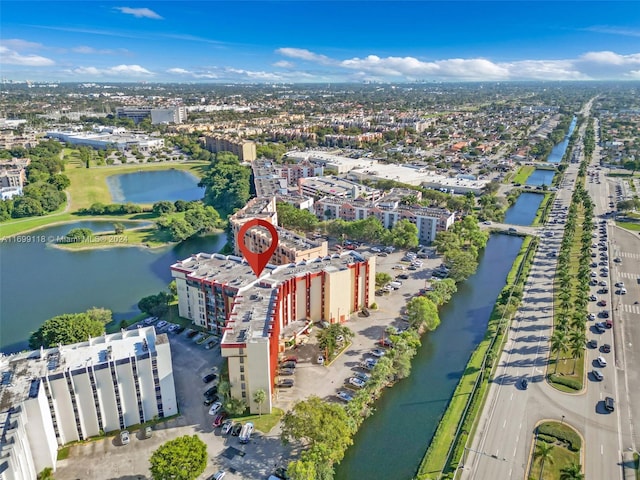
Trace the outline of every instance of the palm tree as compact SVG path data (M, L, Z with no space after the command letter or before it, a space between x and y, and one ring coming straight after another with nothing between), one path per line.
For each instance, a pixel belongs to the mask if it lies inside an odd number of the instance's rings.
M577 359L581 356L585 348L586 338L586 333L582 330L576 330L571 332L568 343L574 361L573 365L572 376L575 372L575 368Z
M218 385L218 392L222 397L223 403L227 403L226 402L230 393L230 385L229 381L221 380Z
M553 460L552 453L554 446L543 441L536 444L536 450L533 457L540 459L540 472L539 479L541 480L543 477L543 470L545 462L553 464Z
M254 392L253 398L254 402L258 404L259 410L259 416L261 416L261 407L264 402L267 399L265 390L261 389L259 389Z
M584 475L582 472L582 465L574 463L570 465L561 469L560 480L584 480Z
M551 338L551 350L557 353L555 366L554 373L556 373L559 360L560 354L566 352L567 348L567 336L565 332L560 329L556 329L553 334Z

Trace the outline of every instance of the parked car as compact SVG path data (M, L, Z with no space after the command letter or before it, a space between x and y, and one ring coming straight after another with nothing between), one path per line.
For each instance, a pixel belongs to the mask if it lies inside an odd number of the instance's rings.
M598 341L596 339L592 339L588 342L588 346L591 348L595 348L594 349L598 347Z
M598 302L598 305L603 307L607 306L607 301L604 299L603 299Z
M296 356L288 356L282 359L283 362L293 362L297 364L298 360L298 357Z
M208 374L203 377L203 382L205 383L209 383L217 378L217 375L212 373L210 374Z
M222 408L222 403L220 402L214 402L211 406L209 410L208 414L212 416L217 414Z
M190 339L194 337L198 334L198 331L194 330L190 330L187 334L187 338L191 338Z
M608 344L603 344L601 347L601 351L604 353L610 353L611 349L610 345Z
M221 480L226 476L226 472L222 471L219 471L212 475L209 480Z
M592 294L592 295L589 296L589 301L596 301L597 299L597 297L596 296Z
M526 377L523 377L521 380L520 384L522 388L522 389L526 390L528 387L528 381Z
M216 386L212 386L214 387L211 387L204 392L204 396L207 397L211 397L217 393L218 389L218 387Z
M296 367L296 362L288 362L281 363L280 367L283 369L295 369Z
M225 435L230 433L233 427L234 423L231 419L229 419L224 422L221 429L221 433Z
M216 340L212 340L207 343L206 342L205 349L209 350L216 346L218 342L217 339Z
M353 386L357 388L361 388L365 386L365 382L364 381L360 379L355 377L352 377L348 379L348 383Z
M599 370L595 369L592 372L592 374L595 380L600 381L602 381L604 377L602 373Z
M124 430L120 432L120 440L122 445L128 445L130 442L130 434L128 430Z
M240 423L235 423L231 431L232 436L239 436L242 429L242 424Z
M605 367L607 366L607 362L605 358L600 356L596 359L597 364L601 367Z
M587 316L588 320L595 320L596 317L594 313L589 313Z
M227 414L223 412L224 413L219 413L215 418L213 422L213 427L215 428L221 426L227 416Z
M143 438L146 439L151 438L153 434L153 431L151 426L145 426L143 432Z
M324 365L325 361L324 356L322 355L318 355L317 358L317 363L320 365Z
M388 339L384 338L380 340L376 343L382 347L390 348L393 347L393 343Z
M206 406L209 406L218 401L219 401L219 397L217 395L213 395L213 396L205 398L204 402L202 403Z
M278 374L282 376L289 376L294 375L295 371L292 369L286 368L284 368L279 370Z
M281 379L276 385L277 387L282 388L290 388L294 386L294 380L292 379Z
M351 401L353 398L353 396L347 392L345 391L339 391L337 394L338 398L339 398L344 401L347 402Z
M370 354L376 357L380 357L384 356L386 352L383 350L378 348L371 350Z
M254 426L252 422L247 422L242 428L241 433L240 431L239 439L240 443L245 444L249 442L254 429Z
M357 378L365 382L366 382L370 379L370 375L362 372L356 372L352 375Z

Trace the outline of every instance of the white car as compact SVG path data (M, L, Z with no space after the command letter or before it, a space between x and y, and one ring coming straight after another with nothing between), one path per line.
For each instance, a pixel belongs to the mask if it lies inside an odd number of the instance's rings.
M588 320L595 320L596 318L595 314L593 313L589 313L587 316Z
M386 352L384 350L380 349L376 348L378 349L375 349L370 352L371 354L372 355L376 357L380 357L384 356Z
M620 281L615 284L615 286L621 288L625 287L624 282Z
M599 370L595 369L592 372L592 373L594 377L597 381L602 381L604 377L602 373Z
M601 356L597 357L596 361L600 367L606 367L607 363L605 358Z
M156 325L156 328L160 329L164 327L169 323L161 319Z
M371 252L378 253L382 252L381 251L381 249L377 247L372 247L371 250Z
M222 403L220 402L214 402L211 406L209 410L208 414L212 416L217 414L222 408Z

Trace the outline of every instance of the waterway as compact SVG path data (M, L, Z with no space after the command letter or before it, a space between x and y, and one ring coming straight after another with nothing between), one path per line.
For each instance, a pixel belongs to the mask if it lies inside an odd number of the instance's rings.
M532 173L527 179L526 185L533 186L538 186L545 185L550 186L554 177L556 173L556 170L535 169Z
M577 117L574 116L571 123L567 134L563 140L553 148L548 158L547 157L547 162L552 163L560 163L564 155L569 143L570 138L575 128L577 121Z
M94 306L112 309L116 321L138 313L137 303L142 297L156 293L166 288L171 279L169 265L194 253L219 251L226 242L225 233L189 239L181 244L152 250L134 247L125 247L80 251L69 251L53 247L47 241L52 238L63 236L72 228L89 228L95 232L113 230L113 222L91 222L85 221L49 227L5 240L1 245L0 280L0 352L9 353L27 348L28 336L47 319L59 314L81 312Z
M183 200L187 201L203 199L205 189L198 187L199 179L191 173L181 170L169 169L171 170L145 171L123 174L113 175L106 178L107 184L114 202L119 203L132 203L149 204L164 200L169 201Z
M540 193L523 192L519 196L514 204L506 210L504 223L516 225L531 225L536 215L538 209L544 198L544 194Z
M506 277L520 249L523 239L517 236L493 235L481 255L477 272L461 285L452 299L440 312L441 324L436 331L423 336L422 345L413 360L411 375L387 390L375 406L376 412L363 423L345 457L336 472L336 480L345 480L374 478L403 480L413 478L471 354L484 336L489 318L498 295L504 285Z

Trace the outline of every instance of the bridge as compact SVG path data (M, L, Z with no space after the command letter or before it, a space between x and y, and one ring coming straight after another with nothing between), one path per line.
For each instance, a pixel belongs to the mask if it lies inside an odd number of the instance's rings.
M526 226L491 222L491 224L487 224L481 223L480 225L481 229L488 230L493 233L505 233L515 235L527 235L542 236L545 227L535 226Z

